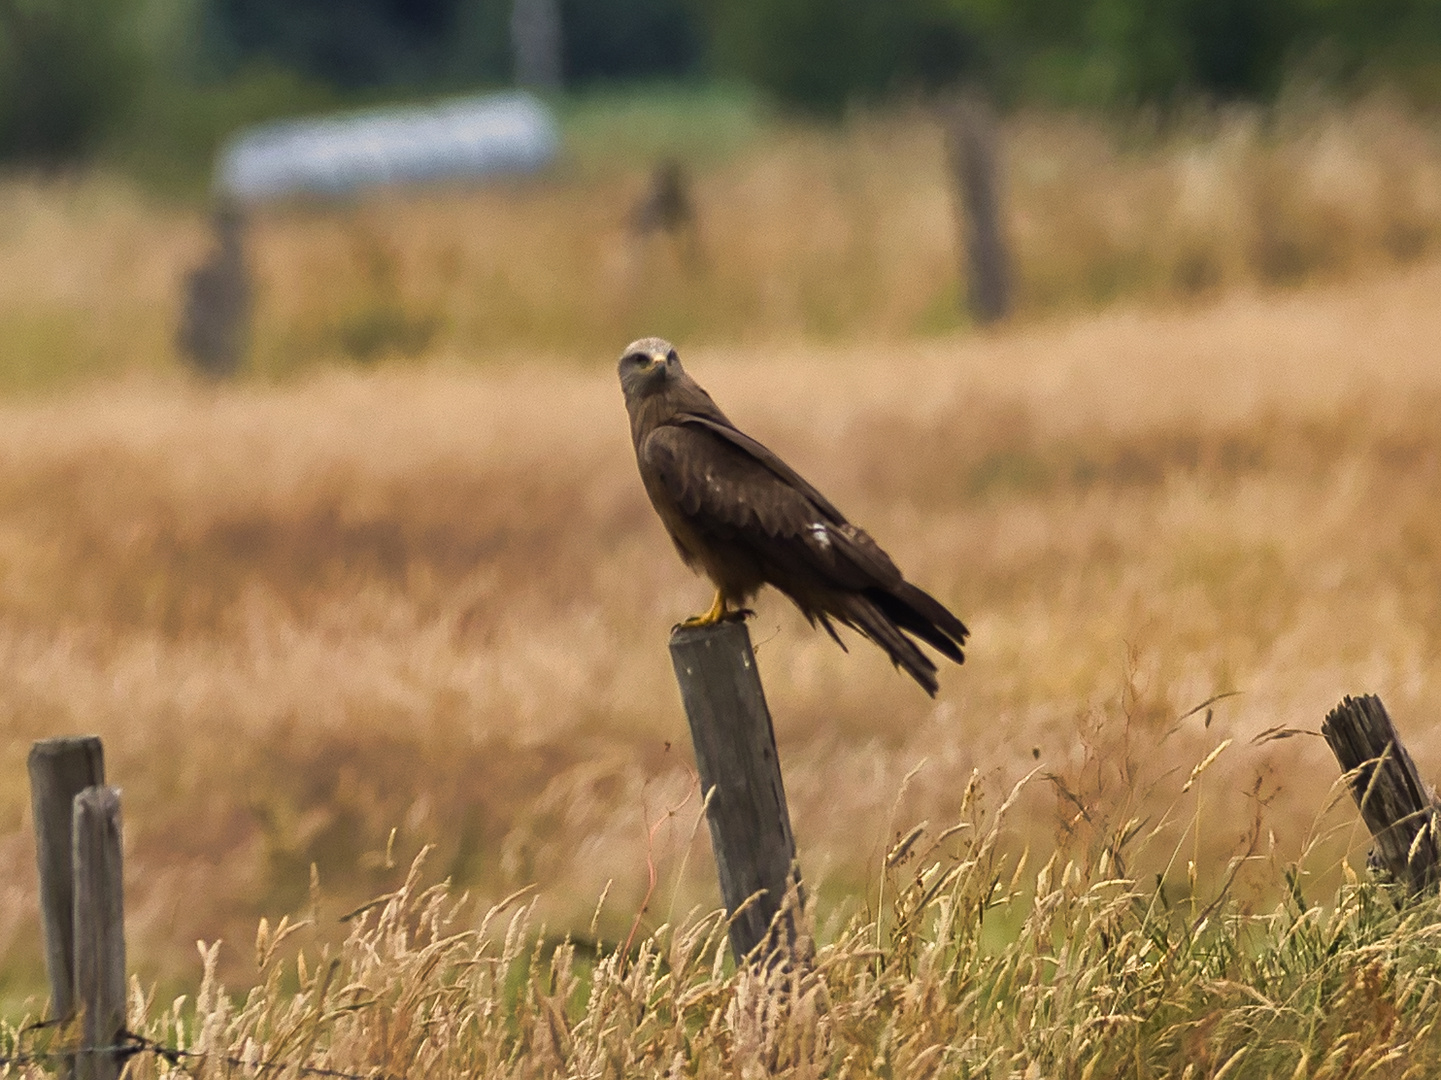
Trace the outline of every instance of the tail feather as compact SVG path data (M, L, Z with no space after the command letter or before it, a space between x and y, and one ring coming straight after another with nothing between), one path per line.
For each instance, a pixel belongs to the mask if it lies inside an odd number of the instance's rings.
M922 639L956 663L964 663L963 646L969 632L959 619L931 596L910 583L903 581L892 590L871 589L866 591L868 598L893 622L902 629Z
M845 643L838 634L833 624L824 611L806 615L813 626L818 620L832 640L845 652L849 651Z
M964 624L935 599L918 588L904 581L890 590L875 588L840 594L826 611L806 611L812 623L819 621L833 639L842 644L828 617L834 618L853 628L881 648L898 668L905 671L933 698L939 689L936 665L907 634L914 635L956 663L964 663L963 645L969 633Z
M963 623L938 600L902 579L889 587L873 586L853 591L835 590L826 593L797 596L786 592L812 625L819 624L843 650L847 648L833 625L832 619L855 630L885 651L896 667L906 672L933 698L938 691L937 666L912 637L932 646L937 652L958 664L965 662L963 648L969 632Z
M845 594L841 608L830 613L855 629L885 651L894 664L912 677L930 695L934 697L939 687L936 666L931 660L870 597L862 593Z

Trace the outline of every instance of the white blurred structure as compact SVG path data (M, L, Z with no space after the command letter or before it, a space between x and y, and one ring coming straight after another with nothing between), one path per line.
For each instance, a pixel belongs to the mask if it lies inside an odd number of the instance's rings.
M219 198L248 202L299 194L340 194L369 186L471 178L538 171L552 161L559 148L559 130L552 112L534 96L522 91L453 99L422 107L396 107L329 117L280 121L245 130L222 148L216 162L215 189Z

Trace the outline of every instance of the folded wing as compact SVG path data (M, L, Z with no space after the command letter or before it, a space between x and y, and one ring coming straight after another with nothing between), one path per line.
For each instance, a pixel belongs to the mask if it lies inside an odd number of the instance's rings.
M906 581L891 559L862 529L849 523L827 499L766 447L727 424L712 418L684 414L651 430L639 448L643 465L664 487L701 543L733 546L730 550L760 567L763 578L786 594L812 623L819 622L843 648L830 620L842 621L874 642L933 696L937 690L936 666L907 634L914 635L954 661L962 663L967 628L937 600Z

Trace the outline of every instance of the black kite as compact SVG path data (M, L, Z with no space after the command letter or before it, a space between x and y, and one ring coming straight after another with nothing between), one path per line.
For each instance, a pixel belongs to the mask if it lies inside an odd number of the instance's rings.
M873 641L933 697L938 688L937 667L907 634L922 640L955 662L962 663L967 627L938 601L906 580L888 556L865 531L849 522L823 495L767 448L737 429L682 367L674 347L660 338L645 338L628 346L618 365L639 469L647 493L685 563L707 574L717 590L711 610L686 621L686 625L704 625L745 615L742 605L766 582L789 597L814 626L817 622L844 648L831 620L841 622Z

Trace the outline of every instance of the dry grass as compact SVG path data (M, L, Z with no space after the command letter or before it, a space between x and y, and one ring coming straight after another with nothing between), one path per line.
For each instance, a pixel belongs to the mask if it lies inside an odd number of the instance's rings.
M891 904L884 918L856 917L803 939L798 963L730 971L723 916L695 912L641 939L634 953L602 950L537 931L535 905L504 899L484 914L442 885L423 890L419 858L402 886L356 914L344 944L292 953L288 942L307 925L261 922L254 947L260 983L242 997L230 997L218 977L219 944L199 946L205 971L197 995L166 1005L134 982L129 1021L146 1037L186 1055L176 1060L142 1052L128 1067L131 1077L300 1075L298 1070L381 1078L502 1076L891 1077L1384 1077L1408 1080L1434 1075L1441 1053L1432 1011L1440 981L1435 960L1438 901L1433 897L1398 913L1384 889L1351 880L1324 909L1306 895L1296 869L1265 861L1291 885L1284 899L1260 913L1243 910L1227 892L1175 902L1162 885L1137 886L1125 862L1155 839L1129 827L1098 855L1079 860L1053 856L1038 868L1002 855L999 831L1022 786L991 816L980 811L973 778L952 828L898 845L887 857ZM5 1027L0 1042L7 1052L53 1052L62 1042L54 1033Z
M323 923L397 878L385 855L392 827L397 858L433 842L432 870L493 898L533 881L542 887L535 915L556 930L584 927L609 882L599 936L623 938L646 890L648 857L661 876L647 926L713 895L664 633L707 596L674 557L639 489L613 371L550 362L472 370L441 363L365 374L330 372L284 387L205 390L178 381L132 380L0 410L0 709L9 741L0 800L7 898L0 932L13 994L36 986L32 871L23 757L31 739L75 730L99 732L126 797L131 957L146 976L185 977L196 938L247 941L256 918L298 910L319 867ZM826 913L858 910L886 844L914 822L954 820L972 769L997 791L1038 765L1057 782L1033 784L1011 817L1011 843L1043 850L1068 831L1085 850L1133 815L1173 823L1165 837L1210 882L1261 817L1284 860L1339 822L1311 866L1336 878L1340 853L1359 844L1347 807L1326 818L1335 766L1317 738L1249 746L1248 739L1278 724L1312 728L1344 692L1377 691L1388 703L1427 773L1441 754L1428 719L1441 710L1441 470L1440 265L1403 276L1160 315L1127 310L1000 335L838 348L686 349L688 364L734 417L793 461L973 627L974 646L933 703L860 641L846 655L770 595L752 626L777 726L804 869ZM1225 738L1235 741L1184 797L1183 774ZM1259 871L1236 888L1262 898L1277 880ZM234 947L222 975L233 985L251 978ZM1225 690L1209 725L1186 710Z
M203 1049L286 1053L308 1040L334 1064L542 1074L606 1062L782 1064L800 1073L941 1068L954 1075L1111 1075L1144 1045L1154 1075L1213 1074L1260 1033L1281 1049L1246 1075L1357 1072L1408 1041L1421 1064L1436 1056L1417 1020L1433 996L1425 933L1343 882L1362 842L1319 738L1252 743L1274 726L1312 728L1343 693L1380 693L1426 774L1436 773L1441 703L1441 274L1434 128L1375 101L1348 112L1210 117L1166 139L1041 118L1018 118L1011 139L1012 210L1029 316L994 336L953 333L950 217L934 135L918 118L857 118L845 136L782 128L697 165L705 261L690 269L660 243L636 249L621 224L649 163L575 162L544 186L271 213L258 223L257 367L292 377L213 389L184 381L168 352L178 278L203 247L198 220L95 180L49 189L12 181L0 241L0 379L11 388L78 378L78 388L0 403L0 716L8 736L0 789L0 985L15 1016L40 985L24 754L33 738L98 731L125 796L130 957L145 984L195 985L194 941L224 938L196 1010L136 1004L149 1032ZM715 894L664 633L708 596L673 556L636 480L610 358L628 339L654 330L676 336L689 366L735 419L792 461L973 627L974 646L933 703L861 641L846 655L770 595L752 626L776 724L804 871L818 901L821 970L788 1005L715 968L715 923L683 915ZM428 872L491 902L531 882L540 889L510 936L445 937L477 922L416 885L341 947L339 913L403 882L403 865L429 843ZM990 836L981 805L1038 768L980 860L968 846L938 849L946 888L879 871L886 848L915 822L975 821L968 845ZM255 923L308 908L317 920L257 971L245 954ZM639 917L643 956L628 968L606 951L580 965L557 939L620 941ZM369 340L380 356L413 339L424 361L363 371L323 365ZM1277 892L1303 851L1303 894L1337 901L1325 915ZM1135 819L1147 825L1117 884L1112 842ZM1145 298L1093 316L1046 314L1120 292ZM328 990L349 982L384 1004L352 1012ZM1230 739L1203 776L1183 792L1191 768ZM312 977L327 946L340 983ZM1284 293L1256 286L1338 276ZM1195 918L1231 882L1207 927Z
M260 294L253 363L264 374L285 374L334 358L375 359L395 355L564 353L593 358L644 332L715 342L908 337L960 327L952 208L938 129L922 112L859 115L838 130L795 126L726 106L685 116L690 128L717 129L718 151L679 131L646 141L656 110L596 110L572 121L572 157L543 183L376 198L338 207L294 206L261 214L251 245ZM1441 138L1434 119L1382 97L1343 107L1298 98L1271 111L1206 113L1161 130L1074 117L1023 114L1007 121L1007 201L1023 315L1087 308L1123 296L1171 299L1376 272L1424 258L1441 244ZM83 180L58 188L6 182L7 221L0 228L0 370L8 386L41 384L59 377L170 366L181 276L206 250L201 215L147 202L113 183ZM630 237L625 224L657 157L673 151L691 164L700 222L699 249Z

